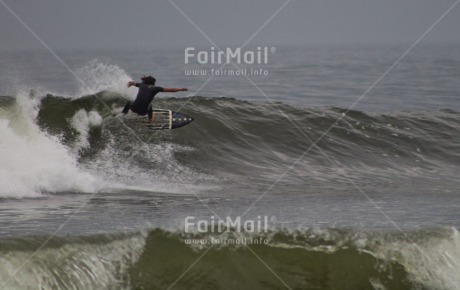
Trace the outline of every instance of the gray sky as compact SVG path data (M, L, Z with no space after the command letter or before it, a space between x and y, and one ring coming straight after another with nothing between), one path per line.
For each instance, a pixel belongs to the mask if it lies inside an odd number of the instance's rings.
M110 48L119 49L134 48L147 49L161 47L174 47L180 49L190 46L198 46L209 47L209 43L169 1L137 0L81 0L75 1L53 0L2 0L9 6L53 49L70 48ZM303 45L412 43L434 23L455 1L449 0L291 0L251 42L252 45ZM285 1L280 0L173 0L214 42L221 46L238 46L246 41ZM0 50L42 47L37 41L0 3ZM460 44L460 3L439 24L425 39L423 43L453 43Z

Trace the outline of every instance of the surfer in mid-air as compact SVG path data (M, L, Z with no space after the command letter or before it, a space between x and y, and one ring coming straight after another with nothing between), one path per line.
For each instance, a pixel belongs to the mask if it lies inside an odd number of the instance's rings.
M130 110L142 116L147 115L151 124L155 118L153 111L151 103L157 93L162 92L173 92L188 91L188 88L166 88L155 86L156 79L151 76L145 76L141 79L143 83L137 83L133 81L128 82L128 87L135 86L139 88L139 90L136 98L133 102L129 101L125 106L122 113L126 114Z

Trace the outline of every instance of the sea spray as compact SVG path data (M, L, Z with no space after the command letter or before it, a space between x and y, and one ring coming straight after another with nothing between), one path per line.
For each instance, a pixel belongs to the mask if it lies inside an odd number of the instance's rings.
M122 95L128 99L132 99L134 96L133 91L128 89L127 82L133 79L122 69L116 65L110 64L94 59L76 71L80 85L80 92L76 95L79 96L92 95L104 91L117 93Z

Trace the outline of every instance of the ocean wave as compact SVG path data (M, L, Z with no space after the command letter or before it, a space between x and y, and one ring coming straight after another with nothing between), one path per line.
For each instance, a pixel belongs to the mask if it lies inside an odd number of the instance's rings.
M224 98L190 97L186 98L159 98L154 101L154 107L179 110L195 118L195 122L188 127L169 132L157 132L154 138L142 138L144 143L148 139L168 139L178 144L195 148L208 153L206 157L189 155L187 162L192 162L198 166L203 163L214 168L223 168L225 172L243 174L249 169L266 168L265 176L271 176L279 170L280 165L291 164L304 153L306 157L297 162L300 169L310 169L314 166L320 171L326 171L334 164L359 172L361 168L374 169L376 175L394 175L402 172L406 175L431 175L433 171L446 166L456 166L460 160L460 142L452 137L460 131L460 113L448 109L431 112L397 112L390 114L368 113L332 107L320 108L299 108L280 103L253 102ZM132 140L144 136L152 136L147 129L136 124L122 125L118 119L109 116L120 111L125 101L122 96L105 92L99 95L98 99L89 96L76 100L69 100L48 96L44 101L40 116L40 124L54 132L68 136L72 131L66 120L75 114L78 108L83 108L88 111L94 110L104 117L105 128L128 134ZM101 105L101 98L111 108ZM54 112L58 107L61 113L58 117Z
M456 181L455 171L460 161L460 141L452 136L460 134L460 113L449 109L430 112L399 112L380 114L329 107L321 108L300 108L281 103L253 102L224 98L191 97L183 98L159 98L154 101L154 107L178 110L194 117L195 121L187 127L174 130L153 132L137 122L133 123L114 115L120 112L126 100L125 96L104 90L96 95L83 96L77 99L48 95L39 98L31 113L23 108L28 102L16 103L9 98L3 98L3 119L7 119L7 111L19 110L21 118L11 119L2 127L4 131L15 132L11 128L20 126L21 119L27 119L28 126L34 129L35 135L71 152L74 167L92 168L93 173L97 171L106 177L113 174L110 183L121 178L120 174L114 174L113 168L120 168L120 172L138 172L132 176L143 176L143 172L150 172L157 181L192 183L197 180L209 180L210 176L225 178L231 176L247 176L247 172L252 172L251 178L270 180L279 175L281 171L295 163L284 180L303 183L305 178L321 181L353 179L357 181L368 180L393 180L402 176L428 178L439 176L449 181ZM38 148L30 138L17 139L10 137L1 141L25 143L8 146L13 151L25 146ZM42 164L54 158L38 160L33 164ZM138 186L140 181L126 186ZM348 172L347 176L342 175L344 169ZM19 152L9 152L9 156ZM57 168L58 161L52 167Z
M458 162L460 157L452 147L460 146L452 136L459 132L460 113L449 109L427 112L397 112L389 114L368 113L332 107L318 108L297 108L283 103L251 102L225 98L189 97L185 98L159 98L154 101L154 107L183 111L196 117L199 124L194 124L193 129L182 129L190 139L200 139L205 133L209 140L218 142L222 145L231 144L242 147L254 147L256 142L260 146L267 144L284 152L300 152L315 141L327 152L332 152L339 156L346 157L354 151L367 152L378 151L382 155L397 156L402 158L421 159L425 156L444 161ZM65 131L69 129L67 119L82 108L88 111L94 110L106 117L119 112L126 99L121 96L104 91L96 95L83 97L76 100L71 100L49 95L43 99L41 109L38 117L41 125L47 128ZM321 137L325 131L329 131L326 137Z
M232 231L223 234L201 233L188 233L179 230L171 231L152 229L143 233L101 235L77 237L56 237L51 239L44 248L39 247L47 237L29 237L0 240L0 248L9 250L1 254L0 278L8 289L34 287L39 284L42 288L72 288L86 287L102 289L164 289L174 284L178 289L203 288L223 289L236 288L254 289L283 288L285 282L291 289L377 289L414 289L457 289L460 285L456 272L460 264L459 237L456 229L440 228L403 233L395 232L369 232L340 229L308 229L293 231L273 230L263 234L249 234ZM33 255L28 254L38 248L40 249ZM16 276L13 269L19 269ZM183 272L193 264L189 271Z

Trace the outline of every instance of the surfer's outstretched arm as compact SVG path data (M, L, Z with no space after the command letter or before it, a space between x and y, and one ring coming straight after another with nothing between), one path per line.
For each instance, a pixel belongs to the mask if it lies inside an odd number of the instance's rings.
M129 81L131 82L128 82L127 87L128 85L128 88L132 86L140 87L139 86L139 84L133 81Z
M186 88L163 88L163 92L174 92L172 93L177 92L184 91L188 91L188 89Z

